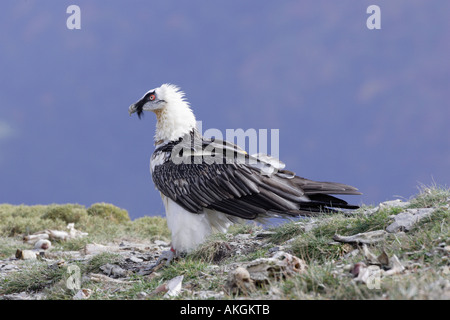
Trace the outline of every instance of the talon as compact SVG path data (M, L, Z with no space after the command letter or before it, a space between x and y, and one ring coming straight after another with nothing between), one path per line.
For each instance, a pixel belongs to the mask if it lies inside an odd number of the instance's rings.
M170 250L164 251L161 254L155 263L144 268L144 269L140 270L139 274L143 275L147 275L152 273L156 271L164 266L168 266L177 255L177 254L176 250L171 247ZM165 260L167 261L163 264L161 263Z
M176 250L171 247L170 250L166 251L163 251L156 262L155 266L157 266L161 264L163 260L166 260L165 265L166 266L168 266L176 256Z

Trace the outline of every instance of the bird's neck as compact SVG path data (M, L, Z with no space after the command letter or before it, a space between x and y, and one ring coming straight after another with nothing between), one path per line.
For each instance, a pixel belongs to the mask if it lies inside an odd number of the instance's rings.
M163 109L154 111L157 118L156 131L154 139L155 139L155 144L159 144L165 142L177 140L189 133L196 127L196 120L192 111L186 103L182 101L176 104L168 105Z

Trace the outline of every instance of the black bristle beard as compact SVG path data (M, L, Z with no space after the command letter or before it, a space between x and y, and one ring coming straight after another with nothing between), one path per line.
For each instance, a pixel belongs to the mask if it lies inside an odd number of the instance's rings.
M137 110L137 114L139 119L144 116L144 113L142 107L138 107Z

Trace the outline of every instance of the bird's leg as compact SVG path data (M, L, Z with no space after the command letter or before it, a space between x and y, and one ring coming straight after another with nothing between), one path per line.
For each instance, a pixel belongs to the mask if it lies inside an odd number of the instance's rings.
M156 263L147 266L139 271L139 274L143 275L147 275L152 273L165 266L167 266L171 263L173 259L177 257L178 255L177 251L171 246L170 250L163 251L157 260ZM163 264L164 259L165 260L167 261Z
M155 264L155 267L159 265L164 261L162 260L166 260L165 264L166 266L170 264L175 257L177 257L177 253L175 249L171 246L170 250L164 251L161 254Z

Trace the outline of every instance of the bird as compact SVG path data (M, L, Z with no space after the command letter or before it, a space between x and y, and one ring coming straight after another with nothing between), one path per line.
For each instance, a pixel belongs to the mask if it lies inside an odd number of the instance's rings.
M250 155L237 145L228 141L203 137L197 126L197 120L183 91L177 85L166 83L159 87L149 90L135 103L128 107L129 116L136 112L140 120L148 110L156 115L156 128L154 138L155 149L150 159L150 170L152 179L156 188L160 193L165 209L167 224L171 234L171 247L161 255L159 261L163 259L168 263L174 258L197 249L213 232L225 232L233 224L248 220L265 221L271 218L307 217L347 210L357 209L358 205L352 205L330 194L361 195L357 188L342 183L314 181L298 176L293 172L285 169L285 164L278 159L269 155L261 154Z

